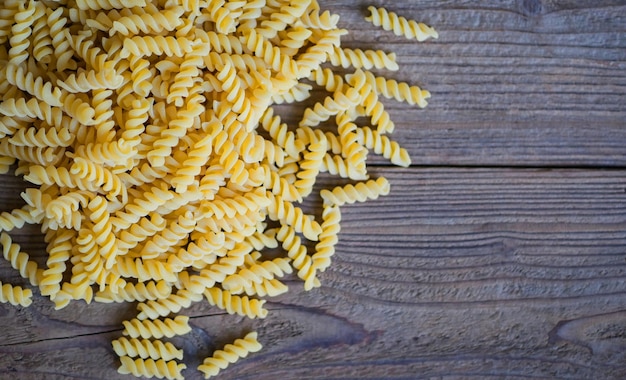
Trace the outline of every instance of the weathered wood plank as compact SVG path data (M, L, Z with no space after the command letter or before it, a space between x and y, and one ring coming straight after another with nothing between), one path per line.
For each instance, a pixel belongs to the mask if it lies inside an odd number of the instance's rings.
M416 165L624 166L626 162L626 129L622 127L626 121L626 28L626 4L622 1L465 1L461 2L421 1L387 2L364 0L341 0L320 2L342 15L341 25L352 32L343 38L345 46L383 49L397 52L401 71L387 74L391 77L412 82L430 90L433 97L425 110L407 110L407 106L386 102L397 127L394 137L408 149ZM417 44L377 28L363 20L369 4L383 5L407 17L421 20L435 26L440 33L440 39Z
M321 379L503 378L618 379L626 376L624 330L626 326L626 264L624 253L626 242L626 171L465 169L384 169L374 171L387 176L392 183L392 195L368 203L344 206L340 241L333 265L321 277L323 288L304 293L300 281L289 281L291 292L271 301L268 319L256 320L226 315L201 303L184 312L192 317L193 333L173 340L185 353L187 379L200 378L195 370L202 357L248 331L257 329L266 349L224 371L222 379ZM117 363L109 342L121 334L120 321L133 315L132 305L108 305L76 303L56 312L49 301L37 295L33 307L22 309L0 304L0 323L11 328L0 331L0 378L124 379L115 373ZM328 186L336 180L323 180L319 186ZM2 274L10 272L2 262Z

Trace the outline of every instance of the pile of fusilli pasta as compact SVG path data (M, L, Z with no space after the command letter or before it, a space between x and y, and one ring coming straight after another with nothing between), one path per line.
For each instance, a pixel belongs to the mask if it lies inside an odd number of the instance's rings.
M295 271L307 290L320 286L317 274L329 267L339 233L340 205L376 198L390 191L386 179L369 180L365 161L370 150L404 167L411 163L406 151L385 135L395 128L379 96L425 107L429 92L373 74L370 69L398 70L393 52L341 48L340 37L348 32L337 27L339 16L321 10L315 0L3 0L0 10L0 172L22 176L31 186L21 194L26 205L0 215L0 241L5 259L60 309L73 300L108 302L138 302L138 317L124 323L124 336L112 344L121 361L120 373L181 379L183 351L160 339L190 332L188 317L171 315L202 299L219 308L252 318L267 316L263 300L288 291L280 278ZM438 36L431 28L372 6L369 21L399 35L419 40ZM50 254L42 268L12 241L9 232L26 224L40 224ZM199 368L208 378L238 359L261 348L254 332L217 352ZM355 184L322 191L323 211L319 221L298 206L312 191L320 171L355 180ZM274 104L301 102L309 97L313 83L325 88L330 95L306 110L298 126L288 127L275 112ZM31 303L32 289L0 283L0 301L25 306ZM282 247L285 257L265 259L262 251ZM372 127L359 126L354 121L363 115L371 120ZM355 68L349 75L337 75L331 67ZM316 243L312 252L303 244L303 238ZM334 132L322 131L321 125L336 125Z

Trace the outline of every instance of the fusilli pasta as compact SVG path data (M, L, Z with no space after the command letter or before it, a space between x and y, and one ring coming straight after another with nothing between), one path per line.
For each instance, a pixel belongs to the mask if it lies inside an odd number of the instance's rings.
M395 53L372 49L347 48L340 43L348 31L338 27L339 15L321 9L316 0L27 0L6 0L0 8L0 172L22 177L29 185L21 196L26 205L0 214L0 243L4 259L59 310L78 300L107 303L138 302L136 317L123 322L123 336L112 343L120 361L119 373L182 379L182 351L162 339L190 333L189 316L174 315L201 301L232 314L254 318L266 318L265 299L282 294L293 286L282 278L293 271L308 290L319 287L339 239L341 207L389 193L389 182L383 177L370 180L366 161L370 150L403 167L411 164L408 152L387 136L395 127L382 97L424 107L431 93L416 86L375 75L370 69L399 70ZM199 368L208 377L261 347L253 332L207 358ZM376 7L368 20L400 35L419 40L437 36L435 30ZM39 224L49 256L36 262L11 239L10 232L27 224ZM0 283L0 301L25 307L32 303L32 289ZM280 103L300 104L322 90L327 92L309 103L298 123L282 122ZM318 190L320 172L357 181L330 189ZM321 217L310 209L312 193L324 201ZM361 116L370 119L372 126L361 126Z

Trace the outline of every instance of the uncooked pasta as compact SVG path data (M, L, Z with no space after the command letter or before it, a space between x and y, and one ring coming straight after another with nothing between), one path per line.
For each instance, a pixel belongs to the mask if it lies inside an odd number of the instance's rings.
M390 184L384 177L370 178L366 165L369 152L379 154L400 166L410 166L409 153L387 136L396 128L381 98L394 99L424 108L431 93L416 86L383 77L386 72L399 70L396 52L341 47L341 37L349 32L339 27L339 16L321 8L315 0L180 1L172 0L3 0L0 19L0 172L15 174L29 183L22 195L25 206L0 213L0 241L4 258L31 286L23 287L1 281L0 301L27 308L38 291L60 310L75 301L111 303L136 302L137 316L123 323L123 333L111 343L120 363L119 373L179 380L184 374L183 351L165 339L186 334L193 329L183 311L198 302L249 318L265 318L270 314L264 305L268 298L289 292L284 277L292 274L302 280L306 291L320 287L320 274L330 266L339 237L342 206L389 194ZM255 332L213 353L198 369L208 378L261 347ZM420 40L438 36L433 29L375 7L368 20L399 35ZM44 265L37 264L9 235L26 224L39 224L49 253ZM299 104L310 99L315 85L329 93L323 100L308 103L297 126L284 123L275 104ZM344 184L315 194L314 187L322 172L343 178ZM318 219L301 205L309 196L322 196L323 208ZM282 257L267 257L265 251L282 249Z

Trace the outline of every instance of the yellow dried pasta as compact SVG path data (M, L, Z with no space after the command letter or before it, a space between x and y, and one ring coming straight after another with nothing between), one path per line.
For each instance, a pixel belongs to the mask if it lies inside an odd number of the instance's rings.
M368 70L399 70L395 52L341 47L341 37L349 32L338 27L339 16L320 9L316 0L269 1L73 0L59 2L6 0L0 18L0 170L20 176L31 186L21 194L26 206L0 214L0 243L5 260L59 309L77 300L106 303L137 302L137 317L124 322L124 335L112 343L120 359L119 373L182 379L182 351L162 339L190 332L189 317L175 314L199 301L249 318L266 318L265 299L289 291L281 278L293 272L309 291L321 285L318 275L331 265L340 228L340 206L376 198L390 191L386 178L369 179L366 162L370 150L401 166L410 166L409 153L385 135L396 127L379 96L425 107L429 91L389 79ZM208 377L261 347L254 332L205 360L199 369ZM40 224L50 254L42 267L12 241L9 232L26 224ZM374 7L368 20L399 35L420 40L438 36L434 30ZM320 220L300 206L312 193L321 172L358 182L320 191L325 206ZM330 93L321 101L307 103L302 120L292 127L283 122L274 104L298 104L310 98L315 85ZM31 304L32 289L1 283L0 301L25 307ZM283 257L264 259L265 249L283 249ZM371 126L358 125L360 116L369 119ZM352 73L342 74L332 70L337 66ZM280 227L267 228L271 220Z

